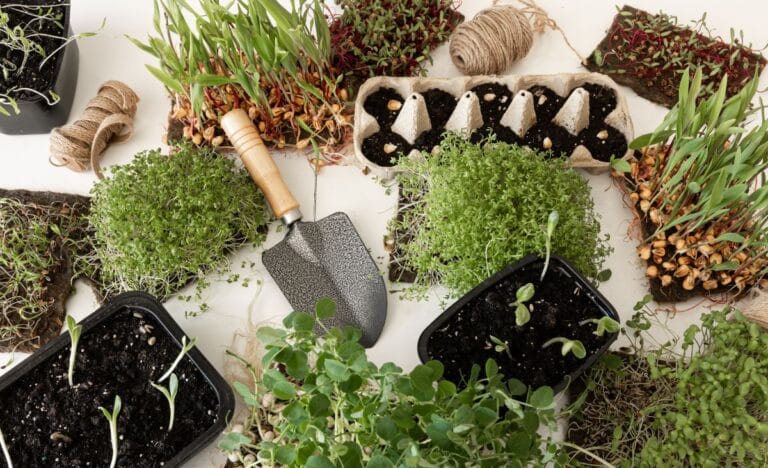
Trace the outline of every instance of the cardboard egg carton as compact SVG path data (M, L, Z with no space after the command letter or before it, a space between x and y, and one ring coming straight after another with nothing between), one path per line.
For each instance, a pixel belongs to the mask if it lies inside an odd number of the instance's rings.
M397 166L380 165L370 160L364 151L366 139L382 131L381 136L395 134L400 145L384 143L381 151L393 158L403 152L412 157L430 149L412 147L425 132L446 130L461 133L468 137L475 131L486 129L482 107L498 97L492 93L477 93L472 90L479 86L497 84L509 88L496 104L503 115L492 124L522 145L530 130L539 122L538 132L546 133L550 121L553 131L567 141L566 147L575 146L568 156L573 166L599 171L609 169L609 158L602 154L602 160L596 159L588 147L575 142L585 140L587 132L592 135L590 145L595 146L609 140L623 150L616 157L627 158L632 154L627 145L633 140L633 128L626 101L615 82L606 76L598 73L578 73L580 74L464 77L447 79L378 77L367 80L360 89L355 103L354 151L358 163L380 178L391 179L398 171ZM443 125L434 129L425 95L428 90L439 90L449 93L456 100L455 107ZM389 111L398 113L392 122L382 122L365 110L366 99L377 91L392 89L403 99L390 101ZM590 90L596 86L612 91L615 97L615 106L601 121L591 122L600 115L599 110L590 109ZM535 93L546 87L556 94L551 105L563 102L554 117L537 115L537 109L547 98ZM539 150L548 150L553 141L546 136L540 146L527 144ZM608 140L609 128L612 136Z

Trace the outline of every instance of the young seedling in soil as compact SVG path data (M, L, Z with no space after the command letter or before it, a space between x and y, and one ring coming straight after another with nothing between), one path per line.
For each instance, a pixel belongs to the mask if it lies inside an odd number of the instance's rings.
M71 388L74 385L73 380L77 352L77 348L82 329L82 326L77 324L73 316L67 315L66 320L66 325L71 341L68 368L68 383Z
M162 382L170 376L181 361L184 356L195 346L197 339L198 338L194 337L188 341L185 335L182 339L182 348L179 354L175 360L165 374L158 379L158 382Z
M169 405L169 421L167 431L171 431L173 427L175 415L175 399L178 389L178 379L175 373L172 373L169 380L169 384L167 388L153 382L149 382L152 386L163 394L167 400Z
M546 252L545 257L545 261L541 276L540 281L544 280L549 264L551 252L551 241L554 230L557 225L559 219L559 215L557 211L553 211L549 214L547 223L546 232L545 248Z
M586 350L583 344L580 340L573 340L562 337L557 337L549 340L542 345L542 348L546 348L556 343L561 343L561 352L562 356L566 356L568 353L572 353L576 358L582 359L586 357Z
M596 325L596 329L593 333L597 336L602 337L606 332L611 333L616 333L620 331L620 324L615 320L610 317L606 316L599 319L591 319L585 320L579 323L579 325L585 325L591 323Z
M7 466L7 468L13 468L13 464L2 430L0 430L0 447L2 450Z
M489 335L489 339L494 346L494 350L498 353L505 352L510 359L512 359L511 352L510 352L508 343L493 335Z
M112 455L110 464L110 468L114 468L116 464L118 452L118 433L117 428L118 418L121 408L121 398L116 394L112 412L109 412L105 407L99 407L105 418L108 420L110 429L110 439L112 450Z
M620 84L627 85L644 97L671 108L677 101L677 91L682 78L688 75L688 66L702 68L704 77L700 99L704 99L715 93L720 81L727 77L729 83L725 97L733 96L764 68L766 61L762 55L745 43L743 36L737 37L732 28L730 32L730 41L726 43L721 38L713 36L705 24L706 12L691 28L680 26L676 17L664 14L652 15L644 11L626 6L619 10L606 36L587 60L586 65L590 70L608 74Z
M529 322L531 317L529 308L533 306L525 304L532 299L535 293L535 289L533 283L527 283L520 287L516 292L516 301L511 305L515 307L515 322L517 326L521 327ZM549 259L547 258L547 263ZM545 268L546 270L546 263Z

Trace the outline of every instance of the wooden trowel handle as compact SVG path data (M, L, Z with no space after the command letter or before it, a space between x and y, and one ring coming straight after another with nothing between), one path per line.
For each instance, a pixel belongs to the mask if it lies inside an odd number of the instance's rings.
M261 139L257 129L245 111L241 109L235 109L225 114L221 120L221 125L230 141L239 154L245 166L251 177L261 189L270 205L275 216L282 219L285 223L289 225L301 218L298 201L294 198L284 181L268 150Z

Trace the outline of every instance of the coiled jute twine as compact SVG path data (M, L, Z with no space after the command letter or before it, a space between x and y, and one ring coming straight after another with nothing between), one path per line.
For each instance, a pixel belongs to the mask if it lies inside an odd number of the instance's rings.
M96 96L89 101L81 117L72 124L57 128L52 131L50 141L50 161L53 165L66 167L77 172L83 172L92 167L98 178L103 179L100 166L100 157L110 143L124 141L132 135L134 118L139 98L130 87L119 81L106 81L100 88Z
M495 1L492 7L482 10L471 20L456 27L450 38L449 51L453 62L457 68L467 75L485 75L500 74L514 63L527 55L533 45L534 33L543 33L547 27L560 32L570 48L583 60L579 53L574 49L557 24L547 13L532 0L517 0L523 5L521 9L509 4L499 5Z

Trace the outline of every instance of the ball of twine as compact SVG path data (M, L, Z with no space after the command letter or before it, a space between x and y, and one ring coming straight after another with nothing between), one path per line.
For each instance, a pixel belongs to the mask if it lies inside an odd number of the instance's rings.
M453 62L463 73L470 75L478 75L499 74L527 55L533 44L534 32L542 33L546 27L559 30L556 24L543 9L537 6L533 1L519 0L524 7L520 8L510 5L495 5L478 13L473 19L458 26L450 37L449 51Z
M50 160L53 165L66 167L77 172L82 172L92 167L98 178L103 178L100 168L100 156L110 143L123 141L130 137L133 130L133 122L139 98L130 87L120 81L106 81L100 88L96 96L89 101L81 117L72 124L52 130L50 141Z

